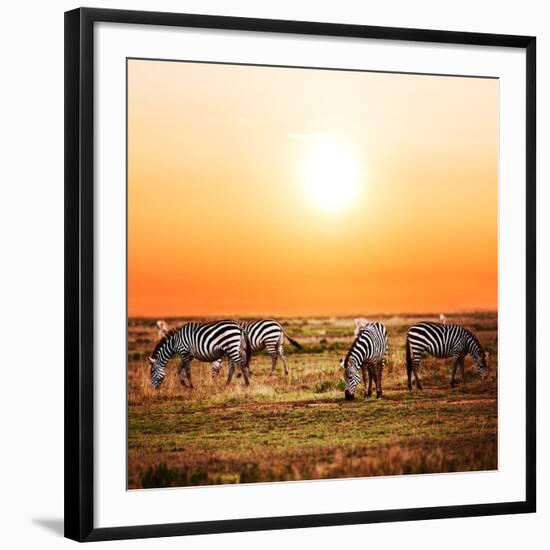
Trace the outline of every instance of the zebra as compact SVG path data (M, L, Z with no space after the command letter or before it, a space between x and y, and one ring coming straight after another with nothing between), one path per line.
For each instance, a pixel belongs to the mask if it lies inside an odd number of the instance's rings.
M280 356L283 362L285 375L289 374L288 364L284 352L284 338L286 337L291 344L299 349L302 349L302 345L290 337L279 322L271 319L264 319L253 321L238 321L246 336L250 347L250 352L255 352L260 351L265 348L272 361L272 366L271 373L275 373L276 363ZM212 377L218 376L223 364L223 358L220 357L218 360L212 363ZM230 356L227 363L231 362Z
M341 361L341 365L344 370L345 392L346 401L354 399L355 390L359 382L359 369L361 369L364 386L364 396L368 397L372 396L372 384L373 378L376 385L377 400L382 397L382 371L386 363L388 348L388 343L386 327L381 322L371 322L362 329L355 339L346 357ZM368 390L367 387L367 373L368 375Z
M157 344L149 359L151 366L151 382L155 389L159 389L165 377L165 367L172 355L178 355L182 358L179 368L179 375L181 383L188 387L193 388L190 365L193 358L206 362L212 362L225 355L231 358L228 374L227 385L231 382L234 371L234 365L238 366L244 378L245 385L249 385L248 361L249 357L249 345L241 327L235 321L224 320L208 323L190 322L179 328L170 330Z
M361 317L359 318L354 318L355 327L354 334L354 338L356 338L361 331L371 323L368 319ZM388 367L388 373L392 373L393 371L393 364L389 362Z
M453 358L452 368L451 387L455 387L455 377L458 366L460 366L463 385L465 383L464 366L465 355L470 354L473 358L476 372L484 378L488 375L487 360L490 354L484 350L476 336L469 330L459 325L428 322L420 322L410 327L407 334L406 345L406 363L409 391L412 390L412 384L411 375L414 374L417 389L423 389L418 374L420 362L423 355L428 354L438 358Z

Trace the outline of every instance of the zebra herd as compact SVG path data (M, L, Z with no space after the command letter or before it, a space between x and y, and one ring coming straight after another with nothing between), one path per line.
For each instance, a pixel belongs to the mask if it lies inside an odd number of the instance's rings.
M228 361L228 373L227 384L231 382L236 365L244 379L245 385L249 385L250 375L250 359L252 353L265 349L272 360L272 373L274 373L279 356L283 362L285 375L289 373L287 361L284 352L284 337L297 348L303 347L288 335L276 320L240 321L223 320L209 323L188 323L177 329L170 330L164 321L157 321L160 339L149 359L151 366L151 382L155 388L159 388L165 376L165 366L174 354L182 358L178 370L182 384L192 388L191 371L190 366L192 359L212 363L212 375L217 376L221 369L224 356Z
M195 359L212 364L212 376L219 375L225 357L228 364L227 385L231 382L236 367L245 384L249 385L251 376L250 363L252 353L265 349L272 362L271 372L274 374L278 358L282 359L285 375L289 373L284 347L285 337L294 347L303 348L300 344L289 336L279 322L269 319L254 321L242 321L224 320L206 323L190 322L177 329L170 329L164 321L157 321L160 339L149 358L151 382L155 389L159 389L165 377L165 367L172 356L177 355L181 359L178 370L181 383L192 389L191 361ZM487 360L489 355L472 332L459 325L446 323L446 319L440 318L441 322L419 322L409 328L406 340L406 364L408 389L412 391L412 375L418 390L423 389L418 373L422 356L429 355L439 358L452 358L451 386L455 386L456 371L460 366L462 382L465 383L464 362L466 355L471 355L476 372L484 378L488 373ZM346 400L352 400L360 380L360 371L364 385L364 397L372 396L372 385L374 381L377 399L382 398L382 374L387 360L388 342L386 327L381 322L371 322L362 318L356 320L355 338L345 358L340 361L344 376L344 392Z

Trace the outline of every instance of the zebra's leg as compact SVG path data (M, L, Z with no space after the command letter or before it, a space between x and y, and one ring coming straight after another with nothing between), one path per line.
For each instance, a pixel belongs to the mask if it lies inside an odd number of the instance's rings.
M278 353L271 355L272 366L271 371L271 375L273 375L275 374L276 366L278 358Z
M248 367L247 362L240 361L239 363L240 373L241 371L246 386L248 386L250 382L249 379Z
M250 368L251 356L248 360L247 370L249 378L250 377L252 376L252 372ZM242 372L240 371L241 370L237 371L237 376L239 379L242 375Z
M455 356L453 356L452 369L451 383L451 387L454 388L455 386L455 379L456 373L459 363L459 357Z
M378 395L378 379L375 365L371 365L369 368L369 374L372 382L374 380L374 384L377 391L377 397Z
M249 368L249 363L250 359L249 350L248 346L243 346L241 343L239 350L234 351L233 356L229 356L230 364L230 369L232 373L234 370L234 365L237 365L239 371L243 377L246 386L248 386L250 382L249 379L250 375ZM232 378L228 377L228 385L231 379Z
M461 356L459 364L461 372L462 382L464 386L466 384L465 375L465 358Z
M187 387L192 388L193 386L191 380L190 360L186 359L182 359L179 369L179 375L181 384Z
M219 376L221 369L223 365L223 358L221 358L211 363L213 364L212 365L212 377L214 378L218 376Z
M253 357L251 345L248 345L244 353L241 354L242 359L245 365L246 365L246 370L249 378L250 380L253 374L251 368L252 357Z
M372 393L372 389L373 379L375 382L375 377L372 368L373 367L369 365L367 368L368 376L369 380L368 381L368 386L367 397L371 398Z
M191 372L191 362L188 362L185 367L186 375L189 383L189 387L192 388L194 387L192 383Z
M236 374L237 378L240 378L242 375L242 373L240 369L239 369ZM228 355L228 366L231 361L231 359Z
M289 372L289 370L287 360L284 351L284 337L285 339L284 333L281 333L278 343L277 349L278 353L281 358L283 362L285 375L288 376Z
M279 355L279 353L277 347L271 345L267 345L266 348L268 354L271 358L272 363L271 374L272 375L274 375L276 371L276 366Z
M287 375L288 377L289 371L289 370L286 357L284 353L284 349L282 343L279 346L278 353L280 356L283 362L285 375Z
M228 356L227 359L227 364L228 372L229 374L229 370L232 369L234 370L233 362L230 356Z
M412 368L414 376L417 389L422 390L422 386L419 375L418 376L418 371L420 364L420 356L414 356L412 360Z
M377 394L377 399L381 399L382 397L382 380L383 362L379 362L376 366L376 378L377 386L376 384Z
M181 385L188 387L188 381L187 383L186 373L183 361L180 364L178 369L178 373L180 380Z
M228 368L228 375L226 383L228 385L230 384L234 373L234 365L231 359L229 357Z
M407 362L407 380L408 390L411 391L412 391L412 363L410 366Z
M361 367L362 376L364 387L364 397L369 397L367 387L367 369L365 365L363 364Z

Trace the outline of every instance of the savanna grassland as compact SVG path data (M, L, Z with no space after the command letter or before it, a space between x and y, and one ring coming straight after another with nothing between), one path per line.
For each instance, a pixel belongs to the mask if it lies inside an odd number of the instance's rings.
M278 362L276 375L271 375L271 359L263 353L254 356L251 363L252 381L248 388L235 376L230 387L225 384L227 369L225 362L221 376L213 380L209 363L192 362L194 390L183 387L176 372L177 360L173 358L166 370L166 379L158 392L151 387L148 358L157 340L156 319L129 319L128 327L128 488L137 488L255 482L486 470L497 469L497 312L448 315L448 323L459 323L474 331L481 343L490 353L490 375L483 381L474 374L470 358L466 358L466 384L450 388L450 360L423 359L420 374L424 388L410 392L406 388L405 339L408 326L420 320L437 320L437 315L368 316L384 323L388 329L389 359L383 378L384 397L380 400L362 398L362 388L358 388L355 401L344 401L342 372L339 363L353 341L354 318L278 318L288 333L303 345L303 351L285 344L290 370L289 376L284 376L282 361ZM191 319L166 319L171 326L178 326Z

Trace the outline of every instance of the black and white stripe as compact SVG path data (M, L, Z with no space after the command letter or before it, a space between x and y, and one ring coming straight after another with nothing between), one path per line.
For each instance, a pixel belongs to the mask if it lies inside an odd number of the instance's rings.
M190 363L194 359L205 362L212 362L223 356L231 358L227 381L228 385L233 377L234 365L238 366L243 375L245 384L249 385L248 360L249 356L247 340L242 329L235 321L226 320L208 323L187 323L180 328L169 331L156 346L149 360L151 364L151 383L158 390L165 376L165 366L173 355L178 355L182 358L179 370L180 379L183 385L192 387Z
M409 327L406 343L406 361L409 391L412 387L411 377L414 373L417 389L423 389L418 374L420 362L423 355L429 354L437 358L453 358L451 384L454 388L456 369L460 366L463 384L465 383L464 368L464 360L466 355L470 354L474 361L474 366L478 374L485 377L487 373L487 355L476 336L470 331L459 325L428 322L422 322Z
M288 336L280 323L271 319L263 319L265 320L247 321L238 321L245 334L248 341L250 352L257 352L266 349L267 353L271 358L272 362L272 373L275 373L276 364L279 356L283 362L285 375L288 375L289 371L286 357L284 351L284 342L285 336L293 346L301 349L303 347L296 341ZM212 375L217 377L222 366L222 357L213 363L212 368ZM231 363L231 357L227 360Z
M378 322L373 322L367 324L360 330L351 347L345 359L340 363L344 369L345 397L348 401L354 398L356 388L359 383L359 371L361 369L364 386L364 395L368 397L372 394L372 384L373 378L376 385L377 398L382 398L382 370L385 366L388 347L387 331L384 325ZM368 389L367 386L367 373L368 375Z

